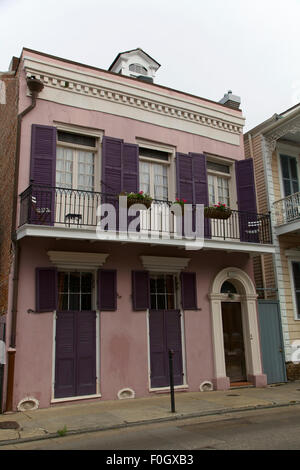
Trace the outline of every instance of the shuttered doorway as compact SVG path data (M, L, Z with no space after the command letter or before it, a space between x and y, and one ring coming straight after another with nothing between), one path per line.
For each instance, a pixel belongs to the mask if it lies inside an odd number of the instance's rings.
M92 283L93 277L92 273L68 272L58 272L58 307L56 323L56 349L55 372L55 398L60 398L92 395L96 393L96 312L91 309L92 305Z
M171 275L150 276L150 288L151 308L149 314L150 355L150 366L151 388L165 387L169 386L169 365L168 350L174 351L173 361L174 379L174 385L183 385L183 365L182 352L181 329L181 315L180 310L176 309L176 288L175 277Z

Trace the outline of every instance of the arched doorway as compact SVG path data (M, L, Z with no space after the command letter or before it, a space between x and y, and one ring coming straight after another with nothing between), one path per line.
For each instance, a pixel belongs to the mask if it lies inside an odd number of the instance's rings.
M257 309L257 297L254 285L247 273L240 269L230 267L224 269L218 273L214 280L210 295L212 320L214 363L215 369L214 385L216 389L229 389L231 382L248 381L257 386L265 386L267 382L262 370Z

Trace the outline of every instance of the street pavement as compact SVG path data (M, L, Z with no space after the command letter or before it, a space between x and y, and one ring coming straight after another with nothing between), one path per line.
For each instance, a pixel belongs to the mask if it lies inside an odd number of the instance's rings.
M213 416L250 410L268 409L282 407L290 407L300 404L300 381L288 382L290 383L271 385L263 388L243 387L222 391L193 392L179 391L175 393L175 413L171 412L170 398L169 394L156 394L148 398L141 398L106 401L72 402L54 405L50 408L31 411L12 413L7 413L0 415L0 446L11 444L54 438L98 431L111 430L156 423L180 420L196 417Z

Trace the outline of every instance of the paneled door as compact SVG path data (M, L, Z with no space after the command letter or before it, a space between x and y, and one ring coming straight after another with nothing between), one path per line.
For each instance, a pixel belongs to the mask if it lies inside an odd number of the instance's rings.
M56 345L55 368L55 387L54 394L55 398L74 397L79 396L92 395L96 393L96 312L91 309L92 305L92 273L84 272L58 272L58 305L59 309L57 313L56 324Z
M224 347L225 355L226 375L230 378L230 382L239 382L247 380L243 332L241 310L241 304L238 302L222 302L222 317L223 327Z

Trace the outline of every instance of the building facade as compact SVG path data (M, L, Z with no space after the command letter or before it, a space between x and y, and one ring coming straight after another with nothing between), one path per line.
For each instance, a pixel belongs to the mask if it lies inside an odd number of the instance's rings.
M244 119L237 99L230 92L218 103L155 84L153 79L160 65L141 49L119 54L108 71L76 63L24 48L14 71L19 89L18 112L22 119L16 158L18 195L14 236L14 252L7 320L7 362L5 378L5 396L6 410L32 406L48 407L64 401L87 399L109 399L143 397L169 389L168 352L173 351L175 390L227 389L234 383L251 383L257 386L266 386L267 378L262 367L256 290L254 285L253 256L274 253L269 215L257 211L252 159L244 158L243 131ZM195 209L197 204L212 207L221 203L230 208L226 219L204 217L203 237L177 236L177 228L182 227L181 214L169 210L172 203L180 207L184 201ZM119 196L124 192L152 196L151 208L139 211L138 225L133 212L125 216L128 232L122 228ZM109 216L104 207L115 207L115 231L110 230L110 219L99 228L100 221Z
M258 205L259 211L270 211L272 215L273 237L275 248L275 255L263 255L254 259L256 283L265 298L278 298L280 306L282 328L288 379L300 379L299 358L298 350L300 345L299 270L300 266L299 195L299 166L300 144L300 107L298 105L280 114L276 114L245 134L245 153L247 158L253 158L254 162Z

